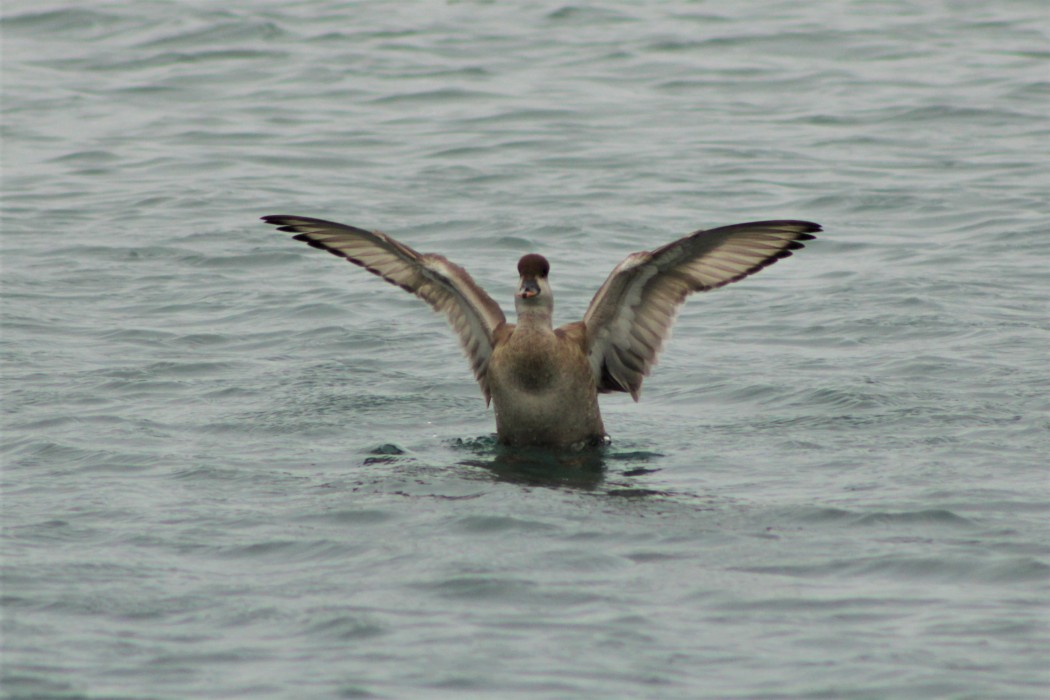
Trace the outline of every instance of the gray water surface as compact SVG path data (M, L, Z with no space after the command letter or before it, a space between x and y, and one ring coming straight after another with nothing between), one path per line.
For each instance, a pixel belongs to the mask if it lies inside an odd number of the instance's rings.
M1048 15L1042 0L984 3L834 2L494 3L264 1L55 3L8 0L3 9L3 697L13 698L702 698L1046 698L1050 577L1050 349ZM602 399L611 448L593 456L498 451L492 418L445 322L409 295L257 221L264 214L303 214L379 229L464 265L510 313L517 257L533 250L551 259L559 323L579 319L600 282L623 257L701 228L772 217L817 220L827 231L796 255L741 283L689 299L638 405L622 394Z

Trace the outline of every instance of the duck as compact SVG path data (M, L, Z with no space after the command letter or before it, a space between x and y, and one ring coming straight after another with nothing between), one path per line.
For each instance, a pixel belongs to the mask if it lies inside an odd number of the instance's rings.
M304 216L267 215L262 220L299 241L343 258L416 296L446 318L460 342L487 405L494 408L498 442L505 446L576 449L610 444L599 409L598 394L624 392L638 402L644 378L649 375L669 334L678 310L690 293L709 291L743 279L792 254L823 229L818 223L796 220L755 221L697 231L656 249L631 253L613 269L590 302L582 320L555 327L552 322L554 304L549 261L538 253L528 253L517 261L518 284L514 299L516 323L509 323L499 304L461 267L438 253L421 253L382 232Z

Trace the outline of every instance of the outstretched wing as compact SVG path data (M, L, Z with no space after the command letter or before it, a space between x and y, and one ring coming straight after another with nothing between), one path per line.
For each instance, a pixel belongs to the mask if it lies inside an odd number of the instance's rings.
M505 317L499 306L471 277L464 269L437 254L422 254L384 234L315 218L278 215L262 217L264 222L278 226L278 230L297 234L294 238L343 258L420 297L436 311L444 314L457 334L488 404L490 395L485 375L497 328L505 323Z
M699 231L653 251L632 253L615 268L595 295L584 317L589 358L600 392L625 391L638 401L642 381L649 372L669 332L678 308L690 293L717 288L750 275L803 247L802 241L813 239L812 233L821 231L819 224L803 221L778 220L746 223Z

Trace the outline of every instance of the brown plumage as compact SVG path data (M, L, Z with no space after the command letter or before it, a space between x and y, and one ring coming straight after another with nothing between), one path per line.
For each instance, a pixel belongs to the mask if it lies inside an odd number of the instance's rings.
M649 374L682 302L692 292L710 290L741 279L791 254L822 229L817 223L788 220L762 221L702 230L651 251L632 253L613 270L595 295L582 321L552 329L553 298L548 279L550 264L541 254L525 254L518 262L520 285L514 300L519 322L510 325L496 302L463 269L437 254L422 254L384 234L319 219L281 215L262 217L280 230L297 234L294 238L349 260L426 301L434 310L445 314L460 340L487 402L495 402L498 439L505 444L571 447L607 441L597 402L598 392L628 391L637 402L644 377Z
M517 268L520 276L525 277L547 277L549 273L550 267L549 262L542 255L531 253L524 256L519 260Z

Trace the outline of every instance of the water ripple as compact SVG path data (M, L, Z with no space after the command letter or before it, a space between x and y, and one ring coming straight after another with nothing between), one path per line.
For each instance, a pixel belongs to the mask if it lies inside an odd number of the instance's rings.
M114 2L63 8L11 0L4 4L3 404L3 689L12 697L425 697L457 695L552 697L1041 697L1046 675L1041 627L1050 582L1046 322L1046 80L1045 3L1026 0L962 8L944 3L762 3L502 3ZM578 319L610 270L631 251L651 250L693 230L740 221L791 217L821 221L826 231L797 255L727 289L689 298L639 404L622 395L601 397L612 446L592 454L555 455L500 449L491 415L444 321L411 296L271 230L258 217L275 212L319 216L380 230L464 265L512 317L515 260L528 251L550 257L559 323Z

